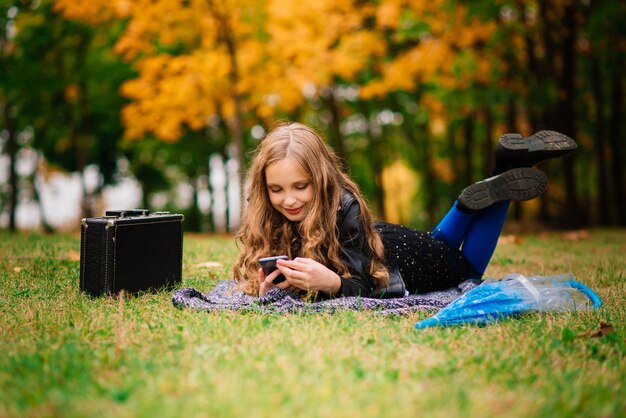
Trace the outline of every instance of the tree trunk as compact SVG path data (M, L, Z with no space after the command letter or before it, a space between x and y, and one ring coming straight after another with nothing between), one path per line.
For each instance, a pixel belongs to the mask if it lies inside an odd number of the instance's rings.
M208 188L210 183L209 178L208 160L208 156L204 155L205 164L199 166L197 169L195 184L197 196L199 197L200 193L205 189L209 190ZM207 230L212 231L211 226L211 217L202 212L199 206L199 202L196 203L198 207L199 225L199 231L206 232ZM206 136L202 135L200 140L206 140Z
M624 161L622 145L626 139L624 137L624 131L622 127L623 115L624 92L622 66L624 61L618 57L618 65L614 67L611 83L612 85L612 94L611 101L612 107L610 144L613 161L612 162L613 192L618 224L622 226L626 226L626 191L624 187L624 165L626 161Z
M385 150L385 130L381 126L381 130L380 134L373 134L371 138L371 148L372 164L374 171L374 175L376 182L376 194L375 198L378 215L382 220L386 220L385 201L385 193L383 179L384 160Z
M327 105L331 114L331 135L334 148L335 151L346 168L348 164L348 157L343 136L340 129L341 123L341 118L340 109L334 94L332 87L328 87L328 92Z
M464 142L463 152L464 164L464 175L465 187L473 183L472 166L472 162L474 142L474 128L475 124L474 119L475 115L474 112L471 112L465 122L463 126Z
M454 124L449 124L446 130L446 136L448 151L449 158L452 168L453 178L449 193L450 198L455 199L461 191L463 187L460 180L460 177L456 168L459 166L458 155L456 143L456 129Z
M86 185L85 174L83 170L78 172L80 180L81 200L80 202L81 218L86 218L91 217L91 207L89 199L87 197L88 194Z
M38 174L38 169L33 174L31 179L33 190L33 197L36 203L39 210L42 228L45 233L53 233L54 229L49 223L46 216L43 203L41 200L41 197L39 183L37 180ZM44 158L43 155L39 155L38 160L43 162Z
M485 105L483 109L485 128L486 135L485 136L483 149L484 153L483 170L483 177L490 177L495 164L494 146L493 129L494 124L493 121L493 114L489 106Z
M221 168L223 172L222 173L225 179L224 184L225 213L224 225L226 233L230 231L231 208L229 203L229 199L231 183L229 178L227 166L229 157L227 150L226 149L222 151L221 157L222 161ZM243 202L243 194L242 196L242 204Z
M7 132L7 143L6 147L9 160L9 188L8 201L9 223L9 230L14 232L17 228L16 221L16 213L18 201L18 181L16 169L18 146L16 138L17 134L13 121L11 113L12 112L11 105L7 102L5 102L3 111L4 125L5 129Z
M243 139L242 118L242 99L241 95L238 91L239 74L234 40L229 32L228 42L227 42L231 66L229 76L233 93L232 99L234 104L234 113L230 124L233 142L235 146L236 154L236 159L238 163L239 191L240 195L240 205L239 209L240 215L239 219L241 220L243 216L245 191L244 190L245 179L244 175L245 169L245 148ZM231 227L227 221L227 231ZM239 225L231 225L235 228Z
M437 206L437 202L436 185L437 179L432 165L433 157L432 142L430 138L428 125L424 125L420 131L422 134L421 147L423 174L423 179L422 183L426 194L426 208L428 225L433 225L435 222L435 214Z
M558 22L553 22L550 17L555 11L549 9L551 2L547 0L539 0L540 36L538 44L543 48L544 59L537 56L534 50L535 44L531 42L529 50L531 66L528 70L532 88L531 94L526 103L526 107L529 117L531 131L535 132L544 129L558 129L559 117L555 117L555 108L559 106L551 102L552 98L546 93L559 77L556 73L555 61L557 56L555 43L553 38L555 26L559 27ZM550 223L552 219L549 209L547 194L539 196L539 208L538 219L544 223ZM537 106L536 103L543 103L543 106Z
M541 28L545 59L542 62L546 69L546 73L554 76L556 72L555 67L556 48L552 35L555 34L555 22L551 21L550 14L555 13L554 8L549 11L549 5L554 3L550 0L539 0L539 12L542 24ZM543 81L540 77L538 81Z
M214 215L215 213L215 200L213 187L211 181L211 171L209 167L207 177L207 188L209 195L209 203L208 224L208 228L209 232L216 232L216 227Z
M517 109L515 99L513 95L514 94L510 94L506 104L506 127L507 133L513 133L518 132L516 124L517 114ZM518 221L522 219L523 215L523 208L520 201L512 201L512 208L513 218Z
M87 86L84 80L79 80L78 84L76 104L74 104L68 100L64 100L65 105L70 127L69 138L71 149L74 153L74 168L79 173L81 182L81 218L93 217L92 193L87 190L84 177L84 172L87 165L89 148L85 138L90 129L87 93ZM85 65L89 45L91 40L89 36L81 36L77 49L75 62L71 71L75 74L81 74Z
M425 208L427 216L426 223L431 226L435 221L435 213L437 208L436 179L432 164L432 157L433 153L427 125L417 127L413 123L409 115L404 114L405 120L402 126L403 135L406 141L415 151L417 155L417 169L422 172L422 177L421 186L424 191L426 202Z
M185 219L185 229L192 231L197 232L201 231L201 213L199 209L198 199L199 181L198 176L194 177L190 177L189 182L192 187L192 203L189 209L188 214Z
M558 120L562 125L562 132L576 140L575 115L574 109L575 91L575 46L577 30L574 4L569 4L565 7L564 18L565 30L562 40L563 71L559 78L559 116ZM570 228L581 226L581 209L578 204L576 189L576 180L574 172L574 162L573 155L563 158L563 168L565 179L565 204L562 209L562 218L565 226Z
M598 178L597 219L600 225L606 226L611 224L611 214L609 210L612 206L608 191L608 183L606 163L606 147L605 128L605 114L604 112L605 100L603 88L603 80L599 66L598 57L591 57L591 82L596 111L595 118L595 130L594 152L596 159Z
M532 27L537 25L531 21L536 18L531 17L530 7L526 6L524 12L527 28L525 38L526 53L528 60L526 67L525 78L529 94L524 98L524 109L532 131L539 131L541 124L540 120L546 120L547 110L535 104L539 101L545 101L545 85L552 82L550 59L554 58L545 51L545 59L540 59L537 55L538 46L547 51L553 49L547 22L546 1L540 1L541 24L540 31ZM538 220L546 223L550 222L547 195L543 194L539 198L539 212L537 216ZM513 217L519 221L524 217L524 205L516 200L513 204ZM515 122L516 112L514 101L509 109L510 127L510 132L519 132Z
M138 183L139 181L142 193L142 197L141 200L143 209L144 208L148 208L150 207L149 202L149 198L152 193L152 191L149 185L149 181L143 181L138 178Z
M359 106L361 112L368 122L367 124L366 131L364 134L368 141L368 154L370 158L372 169L372 174L376 184L375 199L377 214L380 219L385 220L385 216L384 199L385 201L382 178L383 161L381 141L382 141L381 137L383 134L382 127L378 126L377 129L381 132L376 132L372 127L373 123L371 120L371 115L367 103L360 101Z
M237 154L235 158L238 163L238 170L240 198L240 221L243 217L245 192L244 189L245 179L244 175L245 169L245 145L244 145L242 117L243 113L242 95L239 89L239 84L240 78L237 57L237 43L235 37L234 32L230 26L229 19L225 14L220 13L219 7L219 2L209 1L209 8L210 12L217 23L220 37L227 49L229 60L229 71L228 76L232 93L231 99L233 103L233 114L229 121L229 126L233 143ZM232 225L236 228L239 225ZM227 224L227 228L231 227Z

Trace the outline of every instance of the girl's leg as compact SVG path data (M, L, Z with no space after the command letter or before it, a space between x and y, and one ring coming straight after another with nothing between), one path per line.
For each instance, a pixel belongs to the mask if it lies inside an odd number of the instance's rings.
M489 207L478 212L466 233L461 251L474 268L476 273L482 276L495 250L497 243L505 222L510 202L511 201L500 201Z
M432 235L434 238L444 242L454 248L459 249L468 231L473 220L478 212L474 211L462 210L458 205L458 201L455 201L452 207L434 229Z
M512 169L501 174L473 184L465 189L446 215L433 231L432 236L454 248L461 247L461 251L474 269L472 276L482 276L492 256L504 224L511 200L528 200L536 197L545 191L547 186L547 177L539 170L524 167Z

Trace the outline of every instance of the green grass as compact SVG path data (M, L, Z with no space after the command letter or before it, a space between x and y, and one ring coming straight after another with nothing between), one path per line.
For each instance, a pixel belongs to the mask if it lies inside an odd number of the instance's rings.
M568 272L597 291L605 305L594 312L530 315L481 328L472 326L415 331L413 323L430 315L426 312L403 317L384 318L368 312L348 312L332 315L275 315L193 312L172 307L170 292L127 298L89 298L78 292L78 237L70 236L11 235L0 231L0 417L45 416L80 417L116 416L123 417L241 416L246 417L300 416L365 417L425 416L526 417L583 416L611 417L626 416L626 295L625 276L626 230L592 230L579 241L565 240L557 233L523 237L521 242L500 244L487 274L498 278L509 272L543 275ZM207 292L220 278L226 278L237 251L230 237L185 236L183 287L191 286ZM594 338L602 322L612 324L614 332ZM215 260L222 265L208 268L199 264Z

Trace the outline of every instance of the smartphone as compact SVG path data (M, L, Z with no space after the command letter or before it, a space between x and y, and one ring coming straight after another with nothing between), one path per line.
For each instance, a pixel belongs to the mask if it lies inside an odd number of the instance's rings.
M258 261L262 268L265 275L267 276L277 268L276 263L277 260L282 259L288 260L288 256L282 255L280 256L266 257L258 260ZM282 274L273 280L272 284L278 284L286 280Z

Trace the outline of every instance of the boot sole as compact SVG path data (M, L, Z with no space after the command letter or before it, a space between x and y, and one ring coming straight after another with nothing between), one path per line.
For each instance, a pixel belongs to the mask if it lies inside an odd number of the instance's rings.
M544 173L536 169L523 167L510 170L502 174L474 184L464 189L458 199L461 204L466 207L473 210L479 210L490 206L499 201L506 200L524 201L532 199L543 193L547 188L548 179Z
M546 152L551 156L560 156L565 155L573 151L577 148L577 144L569 137L558 132L547 130L542 130L526 138L516 133L511 133L503 134L500 138L499 143L502 148L513 151L522 151L533 152L542 151Z

